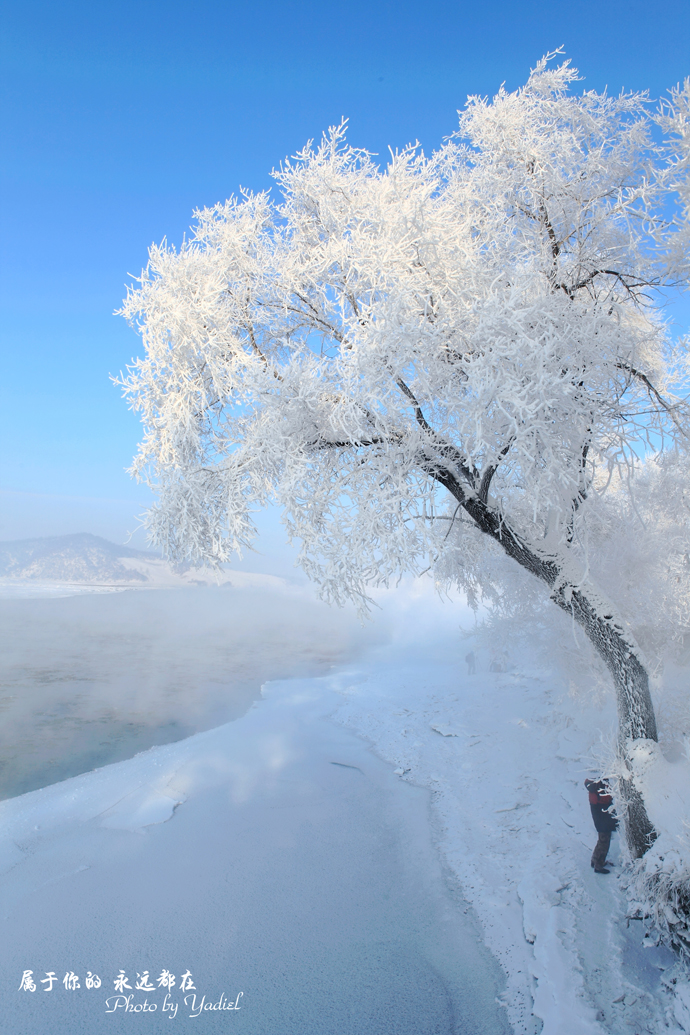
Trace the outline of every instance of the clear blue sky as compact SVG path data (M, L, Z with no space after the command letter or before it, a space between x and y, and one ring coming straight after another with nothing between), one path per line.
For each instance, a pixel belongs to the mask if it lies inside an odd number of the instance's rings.
M453 130L467 93L493 94L502 83L516 89L542 54L561 45L593 89L646 89L656 96L690 74L690 4L685 0L665 3L541 0L310 2L139 0L135 2L6 2L2 14L2 261L1 280L3 488L0 539L85 529L123 539L127 517L147 495L124 474L138 440L139 425L108 380L138 351L138 338L113 311L121 303L128 272L139 273L152 241L180 241L195 208L226 198L242 185L258 190L271 184L270 169L342 116L350 117L350 142L378 153L418 138L428 152Z

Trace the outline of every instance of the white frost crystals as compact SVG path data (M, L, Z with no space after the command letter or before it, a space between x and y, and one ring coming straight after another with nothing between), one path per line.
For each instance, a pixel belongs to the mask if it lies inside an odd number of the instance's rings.
M686 374L684 351L673 343L656 305L662 290L688 283L689 85L677 90L655 114L645 95L572 94L577 75L566 63L557 66L541 60L522 90L467 102L457 135L428 158L413 146L393 155L386 169L344 142L344 126L331 129L317 148L309 145L275 174L283 200L253 194L198 212L196 230L178 251L165 245L151 249L149 266L121 310L141 331L146 351L121 382L131 405L141 413L146 432L133 471L151 482L161 499L148 518L152 540L174 558L218 564L253 541L252 510L272 499L282 505L288 533L301 542L300 562L330 600L366 603L367 587L433 565L438 578L472 591L486 585L479 549L491 541L544 583L555 602L581 625L611 671L618 693L622 740L657 737L644 664L622 618L587 578L586 534L613 472L631 472L648 450L685 450L689 411L680 390ZM651 831L636 804L634 852L641 855Z
M303 565L334 598L365 593L364 588L451 551L454 579L460 577L468 524L433 472L442 463L530 542L554 552L571 542L596 470L632 464L647 440L675 442L687 410L673 394L668 337L648 295L655 287L685 279L687 231L682 220L688 154L668 156L650 137L652 119L644 96L569 95L576 73L565 64L555 70L542 60L522 90L498 94L491 103L472 97L461 117L459 135L428 158L411 146L381 171L367 154L345 145L343 126L331 130L318 148L307 147L275 175L284 199L276 206L265 193L199 211L196 231L178 252L166 245L151 248L150 265L121 310L141 331L147 356L135 363L122 383L132 406L141 412L146 432L133 470L152 479L161 499L149 518L152 539L176 557L222 562L253 539L252 507L274 497L284 506L289 531L303 541ZM688 89L663 116L669 133L685 131ZM678 211L669 220L669 194ZM690 152L687 131L679 143Z

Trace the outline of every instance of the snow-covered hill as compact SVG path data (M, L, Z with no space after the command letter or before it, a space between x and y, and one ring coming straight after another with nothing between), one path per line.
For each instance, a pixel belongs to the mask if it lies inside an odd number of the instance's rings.
M9 596L62 595L72 592L137 588L151 589L206 585L229 584L237 587L284 584L282 580L272 576L249 573L200 571L190 567L174 567L157 555L116 544L89 532L70 535L0 543L0 595Z
M71 535L23 540L0 543L0 576L14 578L68 581L77 582L146 581L146 575L137 568L140 563L155 560L155 555L118 545L86 532ZM122 560L130 562L126 567Z

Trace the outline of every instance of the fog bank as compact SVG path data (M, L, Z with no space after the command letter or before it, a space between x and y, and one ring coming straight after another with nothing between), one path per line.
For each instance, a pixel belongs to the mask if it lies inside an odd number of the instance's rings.
M171 742L241 716L259 694L261 683L279 677L318 675L386 635L381 622L363 629L352 609L333 609L318 601L310 591L293 588L207 588L84 595L69 598L0 600L0 797L13 796L130 756L155 744Z

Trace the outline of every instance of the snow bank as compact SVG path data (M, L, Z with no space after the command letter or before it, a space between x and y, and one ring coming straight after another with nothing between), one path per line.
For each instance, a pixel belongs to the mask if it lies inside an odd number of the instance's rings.
M664 756L660 745L651 741L638 742L632 745L631 756L635 785L642 795L658 837L642 859L637 862L630 885L631 912L647 923L646 942L655 945L662 941L674 948L686 962L690 961L690 745L686 739L684 753L670 760ZM669 977L669 985L674 993L674 1018L684 1031L690 1031L690 985L686 971L679 966Z
M665 757L660 745L652 741L637 741L632 744L630 752L635 785L642 795L647 807L650 818L659 836L653 848L646 854L645 859L660 858L658 850L661 846L666 863L663 869L668 871L683 861L690 864L690 772L690 741L685 741L685 751L680 757L670 760Z
M613 872L608 877L592 873L590 857L597 836L592 824L584 778L597 773L615 732L615 708L612 696L598 709L583 710L568 694L564 681L549 671L537 669L527 654L513 655L511 672L489 672L490 652L474 646L478 674L469 676L463 660L473 641L407 648L401 641L369 667L336 677L342 702L336 718L365 736L401 778L432 790L437 837L444 860L479 917L487 944L506 972L507 986L503 997L512 1026L518 1035L628 1035L629 1031L667 1032L667 1013L674 1005L662 980L671 976L676 959L663 945L644 949L641 925L630 924L617 837L612 844Z

